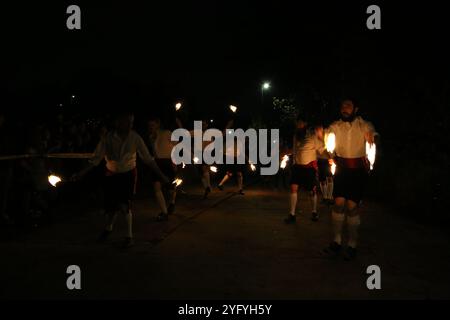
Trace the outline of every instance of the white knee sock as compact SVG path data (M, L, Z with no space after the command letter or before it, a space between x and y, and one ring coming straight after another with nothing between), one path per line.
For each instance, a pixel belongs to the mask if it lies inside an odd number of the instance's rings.
M113 229L114 224L117 216L117 213L113 213L113 214L108 215L108 222L106 228L107 231L111 232Z
M296 207L297 201L297 193L291 193L290 196L290 214L294 216L295 214Z
M167 208L164 196L161 190L157 190L156 192L155 190L155 197L158 204L161 210L164 214L167 214Z
M317 194L315 191L311 196L311 202L312 208L312 212L317 212Z
M237 177L237 179L238 189L241 190L243 189L243 176L241 175Z
M326 189L325 191L326 186L326 182L320 182L320 189L324 199L325 197L326 199Z
M333 181L332 179L328 181L327 182L327 199L332 200L333 200Z
M350 217L349 215L347 218L347 225L349 236L348 246L353 247L351 248L356 248L358 239L358 231L360 223L360 215Z
M174 206L175 203L177 192L175 189L174 191L170 191L169 196L170 194L170 204L173 204Z
M206 190L206 188L211 188L210 181L210 176L209 172L204 172L202 176L202 182L203 186Z
M132 228L132 213L130 209L126 215L125 214L127 225L127 237L131 238L133 237Z
M343 243L342 242L342 231L345 218L345 215L342 213L337 213L339 212L332 211L332 220L334 235L334 241L339 244Z

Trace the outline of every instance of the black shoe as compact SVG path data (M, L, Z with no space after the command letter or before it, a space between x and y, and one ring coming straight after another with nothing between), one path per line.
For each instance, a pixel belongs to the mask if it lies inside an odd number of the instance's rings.
M241 195L245 195L245 194L242 189L238 191L238 194Z
M315 222L317 222L319 220L319 216L317 212L312 212L311 220Z
M203 199L206 199L208 196L210 192L211 194L211 188L209 187L208 186L205 190L204 194Z
M284 219L284 222L287 224L295 224L296 222L296 217L293 215L289 214L287 218Z
M97 241L97 242L101 243L106 241L112 232L113 231L104 230L99 237Z
M168 219L168 214L162 213L160 213L156 218L156 220L160 222L165 221L169 220Z
M323 250L326 254L335 256L339 254L341 252L342 246L336 242L334 240L328 247Z
M355 248L348 246L344 252L344 260L346 261L350 261L355 259L356 258L357 250Z
M217 188L221 191L225 190L223 189L225 188L221 185L218 185Z
M171 203L171 205L170 203L167 209L168 213L169 214L173 214L175 211L175 204Z
M123 246L125 248L129 248L133 246L134 245L134 241L133 238L127 237L126 236Z

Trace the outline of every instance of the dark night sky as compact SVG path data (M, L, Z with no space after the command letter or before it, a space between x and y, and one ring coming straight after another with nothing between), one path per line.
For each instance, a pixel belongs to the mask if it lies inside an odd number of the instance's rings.
M286 96L294 93L306 98L313 90L334 103L334 99L343 92L358 96L375 121L385 117L385 108L400 115L410 106L404 102L418 90L445 90L448 86L448 67L447 30L444 6L440 2L423 4L396 1L390 4L377 2L382 8L382 31L368 31L365 26L367 1L293 1L289 2L207 1L120 2L110 3L73 1L56 4L43 4L39 1L4 6L2 10L2 52L6 53L2 59L2 90L6 90L7 104L22 104L41 110L51 110L56 103L72 92L79 93L83 100L80 106L101 111L108 107L104 97L128 90L141 98L140 108L160 108L178 97L186 99L197 110L216 110L230 103L240 104L249 114L258 111L260 95L259 87L262 80L271 80L273 87L270 93L277 96ZM82 10L82 31L68 31L65 25L67 4L78 3ZM410 98L418 103L420 99Z

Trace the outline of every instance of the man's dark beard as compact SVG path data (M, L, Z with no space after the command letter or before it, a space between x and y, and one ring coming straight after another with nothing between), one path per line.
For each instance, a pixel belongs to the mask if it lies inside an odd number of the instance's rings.
M345 116L341 114L341 120L345 122L353 122L353 120L354 120L356 116L355 112L352 112L349 116Z

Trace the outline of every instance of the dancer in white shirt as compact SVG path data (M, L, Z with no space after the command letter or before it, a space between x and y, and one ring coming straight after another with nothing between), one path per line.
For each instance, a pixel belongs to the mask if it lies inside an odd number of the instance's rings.
M239 195L244 195L243 186L243 173L245 169L246 164L241 164L237 163L240 156L242 152L245 152L245 147L244 142L238 139L235 139L235 145L227 146L225 148L224 160L225 166L225 175L218 185L217 188L222 191L224 190L224 185L229 179L235 175L237 180L238 192ZM224 141L226 140L226 136L233 133L231 130L234 126L234 118L227 123L224 132ZM227 164L226 161L227 157L234 158L234 164ZM248 161L247 157L244 153L244 157L247 163Z
M154 157L156 162L163 173L172 181L175 179L176 171L176 165L172 162L171 155L174 144L171 140L171 131L162 129L160 119L156 117L151 117L148 122L148 140L149 148ZM169 214L173 214L175 210L176 188L169 191L168 198L168 205L166 202L162 188L160 176L152 173L151 178L154 187L155 197L160 208L161 212L157 217L157 221L167 221Z
M158 166L165 175L172 181L175 179L176 171L176 166L172 161L172 151L174 144L171 140L172 131L161 129L161 120L157 117L151 117L148 122L148 139L151 151ZM160 177L152 173L150 178L152 182L156 200L161 210L160 214L155 218L159 221L167 221L169 218L169 214L173 214L175 211L176 188L169 190L167 197L168 197L168 201L165 199Z
M105 211L109 220L105 230L101 235L99 241L104 241L111 234L118 211L124 213L127 221L128 231L125 241L125 246L131 246L133 243L132 220L132 200L135 193L136 181L136 155L138 154L144 163L150 167L153 173L159 177L164 185L171 185L170 181L161 171L153 158L150 154L142 138L132 129L134 118L132 114L128 113L123 113L117 116L115 123L115 129L104 136L98 144L93 157L90 161L90 165L72 177L76 180L79 179L105 159L106 163L104 185Z
M201 181L204 191L203 199L207 199L208 195L210 194L212 190L211 188L210 165L203 163L199 163L201 164L196 163L194 159L192 159L195 167L197 168L197 170L201 177ZM191 137L197 136L203 136L204 132L209 129L209 120L205 117L202 121L202 129L197 132L197 128L189 131ZM207 141L202 141L201 150L202 154L204 150L211 142ZM183 124L180 118L176 118L176 122L179 128L184 128ZM195 150L194 149L192 153L191 151L191 156L194 157Z
M335 150L335 156L336 170L334 180L334 193L335 203L332 213L332 218L334 233L334 240L324 252L335 256L341 252L343 243L342 234L343 226L346 219L348 234L348 241L344 256L345 260L352 260L356 255L356 251L360 221L360 216L358 210L358 205L363 196L366 183L368 178L369 164L366 155L366 142L373 144L376 133L372 124L357 116L358 108L354 104L352 100L343 100L340 107L341 119L331 124L327 131L335 134L336 143Z
M325 148L323 142L323 127L317 127L312 130L308 129L307 124L303 119L297 119L297 129L293 141L293 165L291 171L291 179L290 208L290 212L288 216L284 221L288 224L292 224L296 222L296 214L295 212L297 204L298 190L300 186L310 192L312 210L311 211L311 219L314 221L318 221L319 216L317 212L317 152L323 152Z

